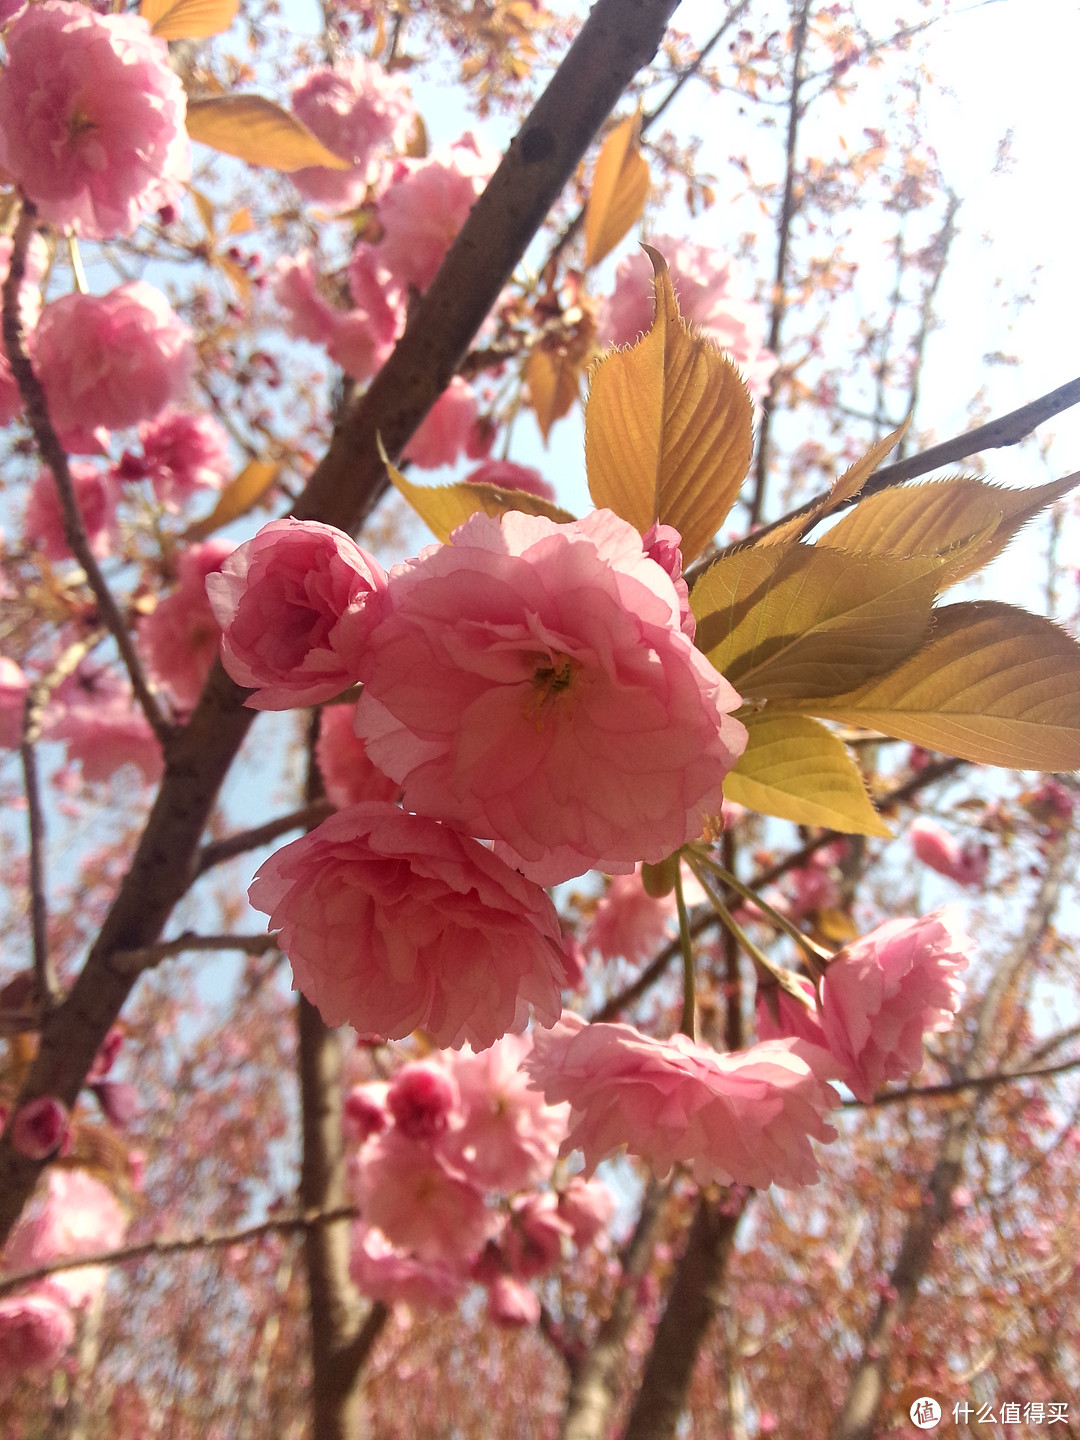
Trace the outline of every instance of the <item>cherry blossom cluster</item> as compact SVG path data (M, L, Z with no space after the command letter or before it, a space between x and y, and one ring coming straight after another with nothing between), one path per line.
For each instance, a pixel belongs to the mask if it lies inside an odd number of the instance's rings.
M614 1199L602 1182L574 1175L551 1187L553 1168L566 1130L567 1106L549 1104L531 1087L524 1067L533 1045L530 1036L507 1035L484 1051L432 1052L426 1059L405 1064L389 1083L373 1082L354 1088L345 1100L345 1133L354 1146L349 1161L350 1185L361 1215L352 1237L351 1272L361 1292L387 1303L398 1301L446 1308L476 1282L486 1286L490 1316L501 1325L535 1325L541 1312L538 1297L528 1283L558 1268L571 1245L580 1251L602 1235L614 1212Z

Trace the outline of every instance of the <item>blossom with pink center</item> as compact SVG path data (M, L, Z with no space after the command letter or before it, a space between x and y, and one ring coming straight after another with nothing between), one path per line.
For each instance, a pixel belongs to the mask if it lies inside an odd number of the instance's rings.
M245 703L253 709L280 710L326 702L357 681L356 659L380 613L387 580L381 566L342 532L321 523L288 518L271 522L231 554L220 571L206 579L210 603L222 631L222 658L226 671L239 684L256 690Z
M425 1141L411 1140L393 1128L370 1142L362 1153L355 1177L357 1203L364 1223L379 1228L391 1244L422 1259L461 1267L477 1254L499 1226L498 1215L486 1205L483 1191L446 1161L442 1154Z
M43 238L35 233L27 250L24 277L19 294L19 311L24 335L29 339L40 315L41 303L40 282L48 267L48 252ZM5 347L0 346L0 425L8 425L22 410L22 398L11 370ZM0 237L0 287L7 278L13 242L9 236Z
M444 1065L433 1061L421 1061L408 1064L398 1071L389 1085L386 1102L397 1130L410 1139L432 1141L445 1133L460 1108L460 1094L454 1078Z
M819 1170L809 1140L830 1141L837 1133L822 1118L837 1102L836 1092L819 1078L826 1057L818 1050L795 1040L763 1042L739 1053L719 1054L678 1034L667 1041L653 1039L624 1024L588 1024L568 1011L552 1032L538 1034L526 1067L550 1103L568 1099L572 1106L570 1129L561 1153L582 1148L589 1176L599 1162L623 1148L649 1162L659 1176L667 1173L676 1161L690 1166L698 1183L740 1183L763 1189L774 1183L786 1187L816 1182Z
M488 1313L493 1322L503 1328L525 1328L537 1325L540 1321L541 1311L539 1299L528 1285L510 1275L501 1274L494 1277L488 1285Z
M608 1228L615 1214L615 1200L613 1194L603 1182L595 1178L587 1179L580 1176L572 1176L560 1193L558 1199L559 1214L570 1224L574 1243L580 1248L589 1244Z
M330 151L353 164L351 171L312 166L292 173L290 177L305 198L338 208L351 208L363 201L369 180L375 177L372 162L379 151L397 149L404 145L416 113L403 77L387 73L380 65L361 57L345 57L332 66L309 71L292 92L292 110Z
M509 1220L501 1238L501 1247L510 1274L525 1279L534 1278L556 1268L562 1260L564 1240L572 1238L573 1226L558 1208L558 1197L551 1192L521 1196L512 1202Z
M155 418L169 403L183 400L197 359L190 330L175 313L163 293L143 280L121 285L102 297L73 292L45 306L35 334L34 364L45 389L52 422L71 450L98 448L91 443L96 427L125 428ZM42 9L61 0L47 0Z
M101 559L110 553L116 527L116 494L108 473L87 462L71 461L69 470L83 531L92 554ZM47 559L56 564L73 558L65 533L59 493L51 470L43 468L38 474L31 488L24 521L24 535L28 544L39 548Z
M396 1301L443 1310L451 1308L467 1287L468 1276L460 1267L431 1260L420 1260L393 1246L379 1228L358 1224L353 1230L350 1258L350 1275L362 1294L388 1305Z
M278 851L259 869L249 893L252 905L268 914L292 963L296 984L332 1026L348 1022L359 1031L398 1040L422 1026L440 1047L486 1047L511 1029L524 1029L531 1004L540 1023L551 1024L558 1018L564 973L558 918L548 895L478 843L426 817L408 814L387 802L366 802L338 812L309 834Z
M5 657L0 657L0 748L17 749L21 746L24 715L29 683L21 668L13 661Z
M141 476L149 479L158 500L171 508L179 508L199 489L220 490L231 471L228 436L220 421L209 415L169 409L152 421L140 426L139 437L143 452Z
M565 1105L549 1106L531 1085L521 1063L532 1048L532 1036L528 1035L506 1035L489 1048L477 1054L466 1048L449 1061L460 1091L463 1123L445 1138L444 1151L480 1185L510 1193L535 1185L550 1177L566 1127L569 1110Z
M604 509L567 525L513 511L497 519L477 513L455 531L450 545L431 547L391 572L386 617L370 637L359 666L364 685L356 722L376 766L403 783L406 807L497 842L497 853L542 885L559 883L593 867L626 874L639 859L657 863L700 834L722 806L722 781L745 746L746 729L729 715L740 698L681 631L679 597L667 572L644 554L637 530Z
M376 249L381 263L404 288L413 287L422 293L430 284L475 201L497 166L497 157L483 149L470 132L453 145L422 160L400 162L377 208L384 234Z
M212 540L189 548L181 555L178 565L179 586L138 623L138 643L151 678L168 690L179 707L187 712L195 706L220 648L221 631L206 592L206 578L217 572L236 547L232 541Z
M339 808L369 800L392 801L400 795L400 785L380 772L369 759L364 741L356 735L354 727L356 704L327 705L322 711L315 756L327 798Z
M533 467L520 465L508 460L487 460L465 476L466 483L488 484L503 489L533 494L543 499L554 502L556 495L555 488Z
M84 779L88 781L105 781L127 763L135 764L148 784L156 782L163 772L164 761L160 745L141 710L135 705L130 686L108 670L94 670L84 666L54 694L49 716L48 738L66 741L67 760L80 762Z
M732 291L737 281L733 260L721 252L665 235L656 235L650 242L665 258L682 315L716 341L738 365L752 395L759 400L767 396L778 361L765 346L765 319L760 307L737 297ZM642 249L622 259L617 269L614 293L602 303L598 320L599 337L604 344L630 345L651 327L654 310L653 270L649 259Z
M956 973L967 967L971 943L948 908L919 919L901 918L890 921L845 948L829 963L821 987L821 1021L830 1049L843 1067L840 1076L860 1100L869 1101L886 1080L909 1078L922 1067L924 1033L950 1030L964 991Z
M11 1128L11 1143L16 1152L36 1160L46 1159L59 1149L69 1134L69 1118L67 1109L62 1102L52 1096L41 1096L24 1104L16 1113Z
M608 889L600 901L584 938L585 949L599 953L602 958L610 961L622 956L633 964L652 958L669 935L677 910L674 892L658 898L649 895L643 887L639 865L633 874L613 876Z
M52 1369L75 1339L75 1320L69 1306L50 1295L31 1289L26 1292L0 1299L0 1377L13 1377L35 1369Z
M454 464L468 444L477 422L477 400L473 387L456 375L419 426L403 452L403 457L423 470Z
M28 7L6 33L8 61L0 79L0 166L36 205L41 218L59 227L74 226L87 238L102 239L131 234L145 214L179 198L190 173L189 146L185 127L186 99L180 79L169 66L167 43L151 34L150 23L132 14L97 15L91 7L62 0L46 0Z
M961 885L975 887L982 885L985 880L989 863L989 851L985 844L974 843L962 845L944 829L928 818L920 817L909 826L908 837L917 858L925 865Z
M353 1143L362 1145L367 1139L384 1131L390 1125L390 1117L386 1108L386 1097L389 1086L384 1082L370 1082L352 1088L345 1097L343 1108L343 1128L346 1138Z

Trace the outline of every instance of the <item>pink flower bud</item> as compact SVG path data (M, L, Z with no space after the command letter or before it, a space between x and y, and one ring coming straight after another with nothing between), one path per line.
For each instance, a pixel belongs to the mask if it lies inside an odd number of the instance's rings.
M411 1139L431 1140L447 1130L452 1113L461 1105L458 1089L451 1075L438 1064L418 1062L404 1066L394 1078L387 1093L387 1105L399 1130Z
M36 1160L43 1160L54 1154L68 1137L68 1111L61 1101L53 1097L43 1096L24 1104L16 1113L11 1129L11 1142L14 1149L24 1156Z

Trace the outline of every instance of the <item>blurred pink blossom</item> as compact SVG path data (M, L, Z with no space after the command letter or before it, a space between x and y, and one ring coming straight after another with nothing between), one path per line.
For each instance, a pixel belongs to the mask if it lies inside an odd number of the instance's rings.
M821 1022L831 1050L843 1067L838 1074L860 1100L869 1101L886 1080L909 1078L922 1067L924 1033L950 1030L962 997L963 985L956 973L966 967L971 943L948 908L919 919L895 918L848 946L829 963L821 988Z
M168 689L177 705L186 712L194 708L219 651L221 632L206 592L206 577L217 572L236 547L233 541L212 540L188 547L178 561L179 587L159 602L155 609L139 621L138 642L151 678Z
M327 344L334 334L338 312L321 295L318 288L318 273L312 253L308 250L303 250L294 256L283 256L276 263L271 289L274 299L284 312L286 333L322 345Z
M58 227L75 226L83 236L101 240L133 232L143 215L179 198L190 171L184 88L169 64L167 44L151 34L149 23L133 14L98 15L86 5L49 0L29 7L11 26L6 37L8 62L0 78L0 167L21 186L44 220Z
M343 1128L347 1139L356 1144L362 1144L372 1136L380 1133L390 1125L390 1117L386 1109L386 1094L389 1086L384 1082L370 1082L352 1088L345 1097L343 1109Z
M563 1254L563 1241L573 1238L573 1226L558 1208L558 1198L552 1191L522 1195L512 1202L509 1219L501 1238L501 1248L510 1274L523 1279L534 1278L555 1269L561 1262Z
M984 884L989 864L989 852L986 844L974 843L963 845L930 818L920 817L911 824L907 833L915 855L923 864L962 885L976 887Z
M508 460L486 460L465 477L466 483L483 483L507 490L515 490L534 495L554 503L556 496L555 488L533 467L520 465Z
M53 1096L41 1096L24 1104L16 1111L11 1128L11 1145L18 1153L36 1160L46 1159L60 1149L69 1133L69 1118L66 1106Z
M354 1227L350 1260L350 1274L362 1294L389 1305L396 1301L444 1310L450 1308L467 1288L467 1274L459 1267L435 1261L417 1259L405 1251L395 1248L379 1228L359 1224Z
M338 808L368 800L396 800L400 794L400 785L387 777L373 765L367 754L365 742L354 733L355 704L326 705L321 714L319 734L315 749L315 757L328 799Z
M158 501L178 509L199 489L219 490L232 471L227 433L219 421L209 416L169 408L155 420L139 426L139 438L143 453L141 475L149 478Z
M635 964L653 957L668 936L677 912L675 893L659 898L649 896L642 885L640 864L632 874L614 876L599 903L584 938L585 949L594 951L607 961L621 957Z
M123 284L102 297L73 292L45 305L35 334L34 363L47 394L51 420L70 450L96 450L95 429L124 428L152 419L170 403L183 400L197 359L191 333L158 289L141 280ZM45 9L61 0L46 0Z
M20 667L13 661L5 657L0 657L0 748L19 749L21 745L24 714L29 682Z
M116 526L116 493L108 473L87 462L70 461L69 470L84 533L92 554L99 560L111 552ZM56 564L73 558L65 533L59 493L51 469L41 468L31 488L23 526L26 543L39 547L47 559Z
M367 633L380 614L387 579L380 565L342 532L318 522L284 519L271 522L231 554L221 570L206 579L210 603L222 631L222 661L236 683L256 689L245 703L253 709L280 710L327 701L357 680L356 663Z
M252 905L267 913L292 964L296 983L329 1025L350 1024L360 1031L398 1040L422 1026L440 1047L488 1046L509 1030L524 1028L531 1004L540 1023L553 1024L558 1015L564 972L557 914L547 895L479 844L427 818L406 813L386 802L368 802L337 812L310 834L284 847L262 865L249 892Z
M472 386L458 376L454 376L449 385L420 424L403 452L403 457L423 470L454 464L468 444L477 420L477 398Z
M503 1328L522 1328L535 1326L539 1323L541 1311L539 1299L528 1285L510 1275L502 1274L495 1276L488 1285L488 1312L493 1322Z
M128 1223L123 1208L108 1187L84 1170L52 1167L48 1170L44 1193L39 1193L14 1227L3 1253L4 1267L11 1272L27 1270L61 1259L117 1249L124 1241ZM91 1266L60 1272L33 1286L33 1294L44 1294L73 1308L84 1306L103 1289L107 1277L104 1267Z
M75 1320L69 1307L51 1295L31 1290L0 1299L0 1377L13 1377L28 1371L54 1367L74 1340Z
M615 1200L613 1194L603 1182L595 1178L587 1179L581 1176L571 1176L558 1196L558 1211L571 1227L574 1243L580 1248L591 1243L608 1228L615 1214Z
M360 56L342 58L332 67L322 67L308 72L292 92L292 110L330 151L353 164L351 170L311 167L292 172L290 178L305 198L339 209L351 208L363 202L368 182L375 177L372 162L379 151L402 148L416 113L403 77L389 74L379 65Z
M740 1052L722 1055L679 1034L667 1041L655 1040L624 1024L590 1024L568 1011L552 1032L538 1033L526 1067L549 1101L569 1100L572 1106L570 1130L561 1152L583 1149L588 1176L600 1161L622 1148L649 1161L658 1175L665 1175L676 1161L689 1165L698 1183L740 1183L763 1189L772 1183L787 1187L816 1182L819 1169L808 1139L831 1141L837 1134L823 1117L837 1102L835 1091L821 1080L823 1052L794 1040L764 1042Z
M746 730L727 713L740 703L735 692L681 632L678 593L664 569L644 555L637 530L603 509L566 525L512 511L498 519L477 513L455 531L449 545L428 548L390 574L387 616L370 637L359 664L365 687L357 709L357 726L376 765L403 783L406 806L497 842L497 853L541 884L558 883L593 867L624 874L639 860L659 861L700 834L707 819L721 811L723 779L744 747Z
M460 1108L460 1095L455 1079L444 1065L433 1060L408 1063L397 1072L388 1087L386 1105L393 1118L396 1129L410 1139L432 1141L444 1134Z
M84 779L88 781L104 781L129 762L137 767L148 784L160 779L164 766L161 747L141 710L136 707L129 685L107 669L97 670L84 666L55 692L49 712L48 738L66 741L67 760L80 762Z

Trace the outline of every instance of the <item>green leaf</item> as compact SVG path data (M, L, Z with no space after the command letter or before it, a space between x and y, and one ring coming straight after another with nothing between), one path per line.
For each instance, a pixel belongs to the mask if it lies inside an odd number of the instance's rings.
M258 95L242 94L189 100L187 106L187 130L192 139L252 164L289 172L309 167L348 169L351 165L326 148L307 127L288 111L271 101Z
M889 668L918 648L927 632L941 564L936 558L872 559L796 543L783 548L739 551L719 559L699 578L690 598L698 622L696 644L743 695L784 700L846 690Z
M484 483L462 482L440 486L422 486L413 484L389 461L380 443L380 451L393 484L440 541L447 542L454 529L478 511L497 517L512 511L544 516L559 523L567 523L576 518L570 513L532 493L510 490Z
M733 505L745 476L752 448L752 402L737 370L713 342L695 333L680 316L666 264L658 253L646 247L655 270L656 312L650 331L631 349L609 352L594 368L586 410L586 463L590 494L597 508L609 508L643 533L657 520L680 530L684 561L692 560L710 541Z
M948 587L983 567L999 554L1025 523L1080 484L1080 471L1058 480L1026 490L1006 489L966 476L885 490L862 501L815 543L820 546L879 556L942 555L955 552L940 588ZM969 543L981 535L981 544Z
M998 602L968 602L936 610L930 639L918 652L891 671L846 694L805 698L785 707L869 728L977 763L1064 772L1080 767L1080 647L1065 631L1048 620Z
M740 716L750 735L747 748L724 783L725 797L762 814L775 816L801 824L825 827L842 832L887 837L891 834L871 804L862 775L843 743L824 726L799 714L775 713L768 711Z

